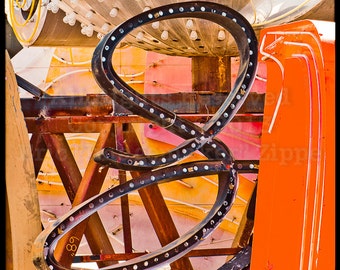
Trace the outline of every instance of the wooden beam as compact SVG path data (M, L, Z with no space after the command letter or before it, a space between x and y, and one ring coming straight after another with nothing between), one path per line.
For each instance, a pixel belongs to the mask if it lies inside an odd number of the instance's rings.
M32 260L32 247L35 239L41 231L41 223L38 193L36 187L36 182L34 172L34 168L26 125L25 126L24 116L21 110L20 98L13 68L7 51L6 52L5 103L5 175L6 204L6 270L17 269L35 270ZM8 254L7 250L10 250Z

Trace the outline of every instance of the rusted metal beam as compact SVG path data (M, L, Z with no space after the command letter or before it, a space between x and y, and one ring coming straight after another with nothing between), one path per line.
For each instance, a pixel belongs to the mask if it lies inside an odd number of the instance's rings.
M138 190L140 196L153 226L156 234L162 246L164 246L169 243L179 238L179 234L173 221L164 199L159 188L157 184L143 189ZM125 133L126 151L135 154L144 154L144 152L136 134L131 124L129 124L127 129ZM171 269L180 269L193 270L192 266L188 258L182 257L176 261L171 264ZM132 177L137 177L141 174L136 171L130 171Z
M113 116L110 115L106 116L73 116L51 117L44 118L26 117L25 120L29 133L42 133L40 134L48 133L98 133L102 130L102 125L106 123L150 123L150 121L142 117L134 115L124 116ZM263 120L262 114L244 114L242 115L236 115L232 120L232 122L262 122ZM188 114L179 116L196 123L205 123L213 116L209 114Z
M80 183L82 177L65 137L63 134L42 134L43 138L50 153L59 175L69 198L72 203L73 199L74 201L75 193Z
M83 180L71 151L63 134L43 134L44 140L50 152L69 198L72 203L76 203L82 199L84 200L81 195L85 193L83 190L92 190L92 192L88 192L88 197L94 195L98 188L98 181L95 181L96 177L100 179L105 177L106 173L102 171L102 175L95 174L99 168L97 163L89 164L84 175ZM55 251L55 257L65 265L71 265L73 258L75 255L76 248L79 244L83 234L85 233L86 238L92 251L100 253L105 252L114 253L104 227L97 212L95 214L77 226L75 230L71 230L70 234L66 234L63 238L60 239ZM105 136L112 137L107 135L107 132L104 132L104 138L98 140L95 147L97 150L103 148L107 140ZM69 249L65 249L66 244L70 244L75 248ZM87 184L90 179L93 185ZM83 187L85 184L86 188ZM99 190L101 186L99 185Z
M206 91L221 92L230 91L231 87L231 56L221 56L217 57L207 56L196 56L192 58L192 87L194 91Z
M33 133L30 140L31 151L33 159L34 168L35 172L35 176L37 177L39 173L41 167L44 160L45 156L47 152L47 147L43 138L41 134L37 133Z
M114 125L110 124L102 125L102 129L97 140L83 176L76 193L73 203L74 206L99 193L101 189L103 183L107 174L108 168L102 168L100 164L96 163L93 159L92 156L101 149L108 146L115 147L115 139L114 141L115 134ZM104 249L105 250L111 250L113 254L114 251L108 237L105 229L100 219L98 214L94 214L94 216L98 216L98 218L92 218L92 216L88 219L88 223L85 231L85 235L90 247L92 252L105 253ZM108 264L104 263L100 263L99 267L107 266ZM77 229L80 231L82 229Z
M63 96L43 97L39 100L31 98L21 98L21 106L25 117L53 116L90 115L108 115L110 114L118 116L123 115L132 115L129 111L115 102L108 96L104 94L91 94L84 96ZM165 108L179 114L214 114L228 95L228 92L219 92L215 93L210 91L201 91L197 93L193 92L186 92L163 94L144 94L145 97ZM250 93L242 106L238 112L240 114L259 113L263 113L265 94Z
M78 115L106 115L111 113L113 108L112 101L108 96L101 94L90 94L85 96L55 96L43 97L38 100L31 98L21 98L21 104L23 113L25 117L53 116Z
M146 252L136 252L132 253L127 253L105 254L98 254L78 256L75 256L74 261L74 263L95 262L97 261L116 260L128 260L147 254ZM217 256L234 255L241 250L243 249L240 248L214 248L210 249L197 249L189 251L184 257L200 257Z
M125 195L120 198L121 203L122 221L123 229L124 245L124 249L126 253L132 253L133 249L132 245L131 226L130 218L129 201L128 195ZM124 140L123 128L123 124L115 124L116 144L116 149L120 151L125 151ZM120 185L121 184L125 183L127 180L126 175L126 171L122 170L118 170L118 176Z

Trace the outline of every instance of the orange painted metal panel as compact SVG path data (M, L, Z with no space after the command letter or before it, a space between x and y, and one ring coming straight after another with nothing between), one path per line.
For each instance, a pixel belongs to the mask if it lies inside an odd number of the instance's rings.
M335 269L335 126L335 107L334 60L335 54L334 45L334 23L330 23L304 20L262 30L260 40L260 61L267 62L267 86L266 93L273 98L265 100L264 117L262 132L260 160L251 265L251 270L265 269L270 270L314 270Z

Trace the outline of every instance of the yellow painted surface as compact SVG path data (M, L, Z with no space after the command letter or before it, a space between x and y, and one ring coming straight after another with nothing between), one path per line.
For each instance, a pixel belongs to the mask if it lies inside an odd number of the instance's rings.
M6 245L12 245L11 258L7 257L11 255L6 254L6 270L34 270L35 268L32 261L31 248L35 239L41 231L41 221L39 211L39 207L38 194L36 188L33 162L29 140L23 114L21 110L20 99L15 75L7 51L6 52L6 75L5 79L6 85L5 90L6 106L6 117L5 121L6 127L5 140L6 149L5 154L6 168L5 166L7 204L8 210L6 217L6 221L10 226L10 230L6 234Z

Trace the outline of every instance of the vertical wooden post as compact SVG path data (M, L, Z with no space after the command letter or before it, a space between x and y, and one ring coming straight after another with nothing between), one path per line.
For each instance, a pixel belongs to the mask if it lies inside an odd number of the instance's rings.
M38 194L36 186L36 180L28 133L21 108L19 93L14 71L7 50L6 52L6 84L5 91L6 105L6 118L5 122L6 126L5 140L6 152L6 169L5 167L7 205L8 211L6 211L6 222L10 221L6 228L6 255L7 249L11 248L11 258L6 259L6 270L18 270L22 269L31 270L35 269L31 252L33 243L35 239L41 231L41 224ZM13 261L8 263L8 259Z

